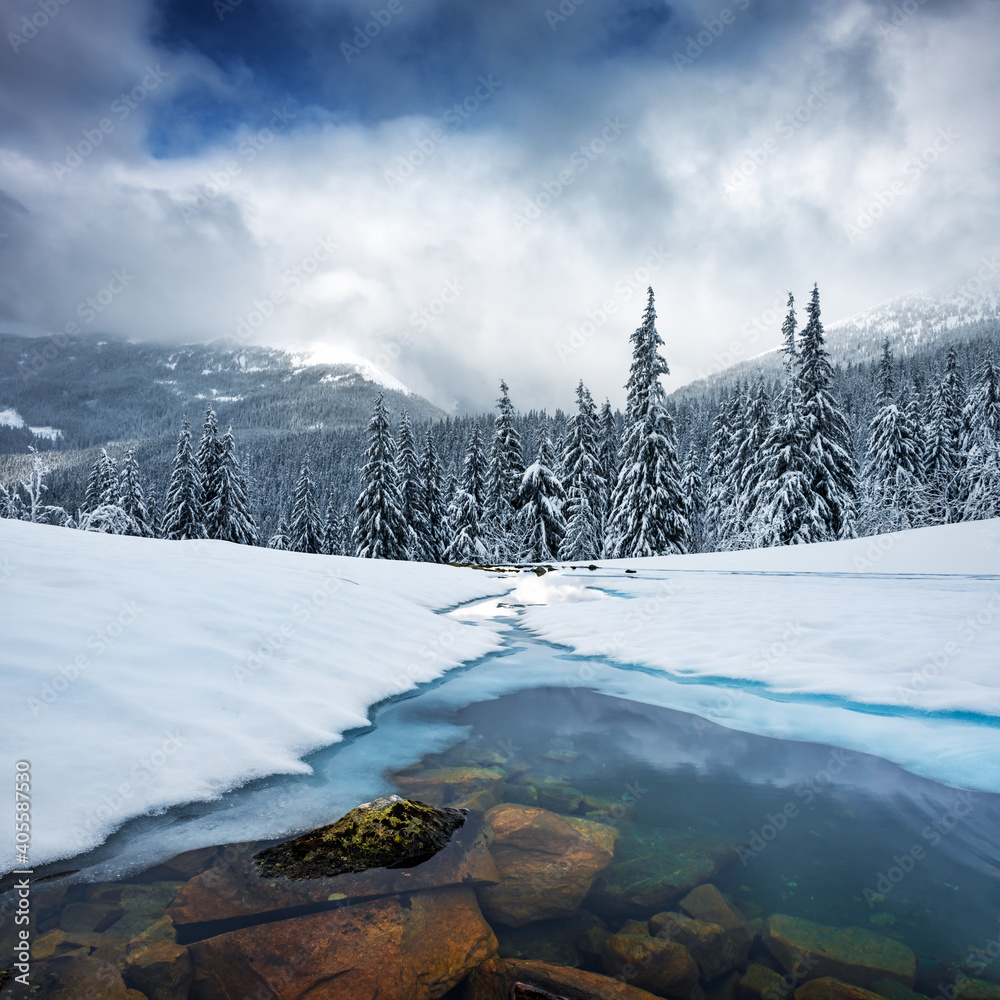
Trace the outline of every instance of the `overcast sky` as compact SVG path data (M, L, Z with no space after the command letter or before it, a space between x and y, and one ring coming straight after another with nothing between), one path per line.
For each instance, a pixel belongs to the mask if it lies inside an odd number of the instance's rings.
M775 346L787 289L802 299L818 280L828 323L906 291L957 285L1000 248L1000 1L855 2L592 0L177 0L0 0L0 331L57 333L74 321L86 331L189 342L230 335L277 346L306 345L363 354L439 405L479 409L491 406L502 374L519 408L569 406L577 379L619 404L647 283L653 286L673 387L697 377L737 344L742 357Z

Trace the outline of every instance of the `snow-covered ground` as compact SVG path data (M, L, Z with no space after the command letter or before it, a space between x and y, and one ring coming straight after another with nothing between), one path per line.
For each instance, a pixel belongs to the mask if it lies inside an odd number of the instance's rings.
M482 572L442 567L301 555L213 542L168 542L94 534L0 519L0 690L4 707L0 756L13 772L14 761L28 760L32 773L32 861L38 864L92 848L128 818L184 802L210 798L257 776L306 771L301 756L368 722L367 709L496 647L496 630L462 624L433 612L510 587ZM13 836L0 839L0 871L13 867ZM0 805L1 828L13 831L12 796Z
M621 561L507 578L446 567L299 555L216 543L175 543L108 536L0 520L0 684L5 712L0 738L3 760L29 760L33 777L33 861L38 864L90 848L131 817L217 796L258 776L307 772L301 757L367 722L369 707L500 647L511 623L526 627L507 636L525 644L531 632L586 658L566 657L542 643L527 657L502 660L447 684L485 698L543 684L581 685L635 700L677 708L744 731L866 750L940 781L1000 792L1000 520L933 528L874 539L788 549ZM300 816L268 817L253 836L278 835L323 811L304 796ZM12 867L12 846L2 843L0 869ZM0 824L8 828L10 804L1 803Z

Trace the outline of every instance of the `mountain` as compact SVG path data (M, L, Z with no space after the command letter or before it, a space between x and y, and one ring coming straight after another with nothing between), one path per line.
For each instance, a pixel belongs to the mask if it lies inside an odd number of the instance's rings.
M108 337L30 338L0 335L0 451L23 452L29 443L68 449L84 449L109 442L175 435L184 414L197 425L206 406L213 405L222 426L232 423L238 430L265 432L361 430L368 422L376 394L384 392L388 407L397 412L405 406L416 421L441 419L445 413L366 360L352 356L324 362L322 356L220 342L177 346L134 342Z
M893 299L847 318L825 324L827 344L833 363L844 367L877 361L885 339L889 339L895 356L901 360L932 352L955 342L975 343L990 339L1000 342L1000 286L994 284L976 292L967 291L938 294L913 292ZM776 380L782 376L782 358L776 346L771 350L737 363L717 373L679 388L672 395L676 401L688 401L716 391L730 389L739 381ZM800 330L804 320L804 299L796 304Z

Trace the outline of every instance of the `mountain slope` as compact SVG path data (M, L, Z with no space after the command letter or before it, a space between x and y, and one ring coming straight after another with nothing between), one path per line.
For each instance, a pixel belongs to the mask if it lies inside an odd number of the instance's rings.
M231 422L238 430L287 431L364 428L376 395L384 390L389 408L396 411L405 406L416 420L437 419L446 414L361 358L317 364L310 357L274 349L224 344L170 346L85 336L63 341L52 338L27 339L0 334L0 410L16 412L25 426L60 429L60 447L85 448L115 440L150 438L175 433L184 413L196 424L207 405L213 405L223 426ZM18 426L17 445L7 450L23 451L24 428Z

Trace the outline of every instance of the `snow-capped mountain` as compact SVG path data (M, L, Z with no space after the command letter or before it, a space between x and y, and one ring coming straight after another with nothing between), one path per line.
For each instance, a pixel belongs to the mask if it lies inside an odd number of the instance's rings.
M404 405L416 420L443 417L443 412L363 357L313 346L291 351L218 342L175 346L128 342L107 337L79 337L61 344L56 338L29 339L0 335L0 411L9 416L5 433L18 433L18 445L4 450L24 451L25 441L57 438L59 447L84 448L110 441L174 435L185 413L196 425L208 404L216 409L221 424L247 430L274 431L332 430L365 427L376 395L384 391L389 408L398 412Z
M913 292L895 298L846 318L825 323L827 345L834 363L843 366L876 361L887 337L897 358L931 352L954 342L975 342L1000 338L1000 284L991 283L984 286L967 287L940 294ZM781 355L777 347L735 364L718 373L691 383L676 390L678 398L687 399L712 389L732 387L737 381L780 378L782 368ZM800 325L803 321L803 302L798 307Z

